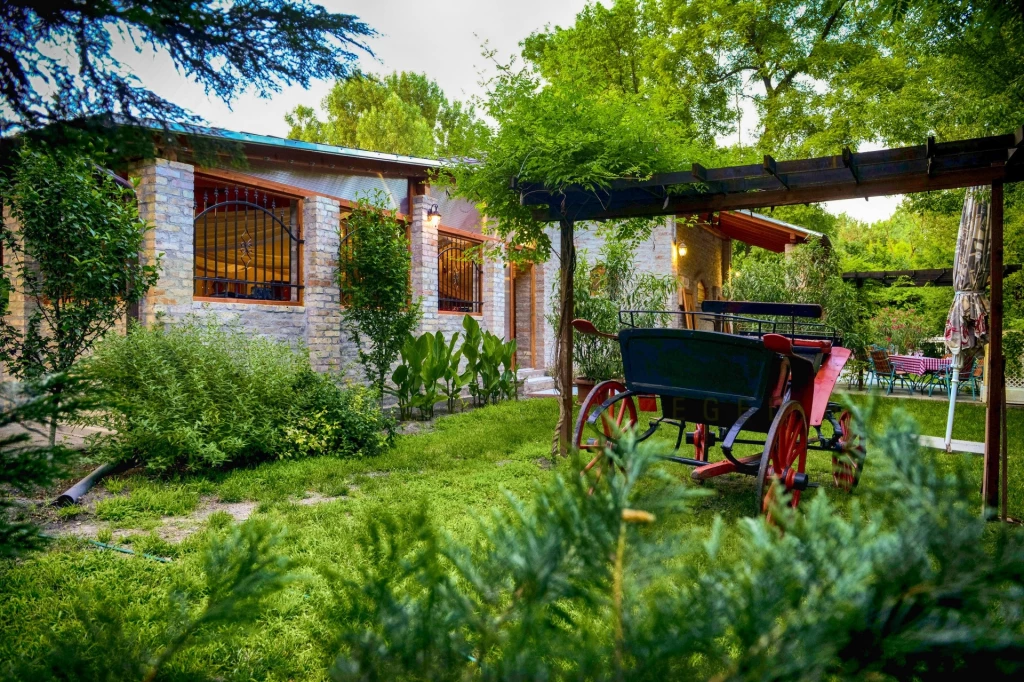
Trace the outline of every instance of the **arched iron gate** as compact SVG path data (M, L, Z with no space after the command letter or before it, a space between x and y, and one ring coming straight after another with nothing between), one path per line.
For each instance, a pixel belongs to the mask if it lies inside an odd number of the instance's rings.
M202 189L202 203L196 202L194 224L194 292L196 296L235 299L299 302L301 289L300 254L303 241L292 227L292 201L280 199L254 189L241 187Z

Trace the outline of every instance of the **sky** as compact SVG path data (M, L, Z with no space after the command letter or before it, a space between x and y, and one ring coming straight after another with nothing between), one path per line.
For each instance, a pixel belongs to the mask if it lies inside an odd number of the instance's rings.
M462 99L484 94L480 83L482 74L489 71L487 60L481 54L484 43L504 58L518 53L518 43L531 33L548 25L570 25L586 1L576 0L320 0L328 10L356 15L381 34L368 42L376 57L365 55L359 61L364 70L379 73L403 70L421 72L436 80L448 97ZM288 128L283 115L299 104L318 105L332 85L324 81L315 82L308 91L297 86L287 87L267 100L248 92L229 105L206 94L202 88L175 71L169 56L145 50L140 54L124 44L114 52L153 91L203 117L212 126L253 133L286 137ZM847 212L851 217L870 222L890 217L901 197L876 197L867 202L861 199L826 203L826 209L834 213ZM744 117L744 129L757 122ZM864 145L861 150L878 148Z

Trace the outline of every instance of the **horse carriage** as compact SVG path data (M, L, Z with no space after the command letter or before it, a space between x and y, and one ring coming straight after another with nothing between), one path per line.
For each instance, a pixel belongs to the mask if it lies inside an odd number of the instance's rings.
M813 485L805 471L808 450L823 450L832 454L834 482L848 492L857 485L865 456L863 444L853 432L850 413L829 399L851 351L841 346L841 336L821 322L822 310L819 305L718 301L704 301L700 312L621 311L619 334L603 333L587 320L573 320L576 331L619 341L625 380L598 383L582 403L575 427L575 447L595 453L581 474L601 477L612 465L604 449L624 429L637 427L639 412L659 412L637 438L644 441L664 425L678 429L674 451L664 459L693 467L690 477L699 482L734 472L755 477L758 511L768 514L778 483L790 493L789 504L796 508L802 491ZM733 451L737 444L754 444L764 448L755 455L737 456ZM668 328L639 326L643 322L666 316L678 323ZM719 443L725 459L711 461L710 452ZM679 455L683 441L694 448L692 458ZM764 439L739 438L741 434L767 434Z

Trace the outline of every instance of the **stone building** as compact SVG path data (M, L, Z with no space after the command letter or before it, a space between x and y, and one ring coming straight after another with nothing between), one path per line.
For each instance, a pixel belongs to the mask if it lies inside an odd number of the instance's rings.
M134 161L128 173L140 179L137 191L141 214L152 226L146 237L143 259L161 258L160 280L139 307L138 318L144 324L176 322L190 315L211 316L257 334L307 346L316 369L350 372L354 377L355 348L341 330L341 301L335 275L346 215L359 197L371 195L394 211L406 227L412 255L412 289L423 305L420 331L460 331L464 314L476 316L484 330L518 342L518 366L543 370L554 365L554 331L546 319L558 273L557 253L543 265L509 265L493 257L476 264L466 252L493 238L482 233L483 220L476 207L429 185L429 175L442 164L438 161L212 129L205 133L216 140L235 142L245 158L244 168L225 156L221 162L197 163L187 148L176 150L177 160L158 158ZM719 298L730 266L731 238L780 251L815 234L756 214L732 213L691 219L669 217L637 248L636 270L672 276L679 282L678 298L665 304L692 310L705 298ZM577 247L595 254L603 243L593 228L577 226ZM22 321L33 303L12 294L9 316Z

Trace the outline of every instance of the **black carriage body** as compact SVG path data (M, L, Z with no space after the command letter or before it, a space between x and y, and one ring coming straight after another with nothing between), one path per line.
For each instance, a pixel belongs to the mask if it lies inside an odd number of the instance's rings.
M716 332L682 329L640 328L620 330L619 337L624 367L625 385L630 391L641 394L655 394L661 397L663 418L729 428L752 407L760 408L743 426L745 431L768 433L774 413L773 398L781 398L782 357L765 347L761 339Z

